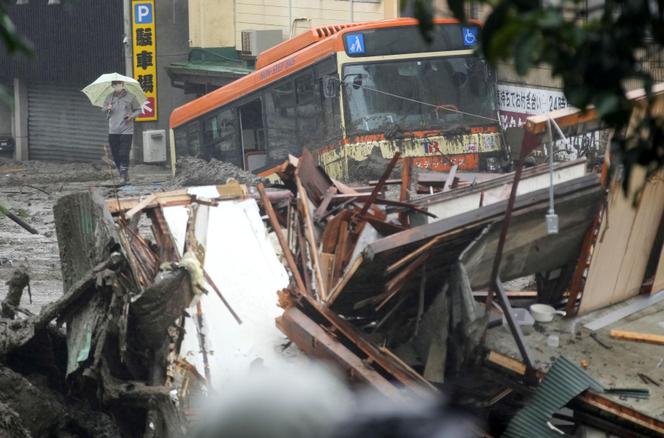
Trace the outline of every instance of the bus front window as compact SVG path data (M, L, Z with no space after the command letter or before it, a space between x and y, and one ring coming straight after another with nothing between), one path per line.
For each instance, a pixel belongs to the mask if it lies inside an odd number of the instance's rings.
M436 129L444 130L481 125L496 124L494 83L493 74L479 58L473 56L421 59L346 65L343 71L343 86L346 111L346 124L349 135L398 129L402 131L412 131Z

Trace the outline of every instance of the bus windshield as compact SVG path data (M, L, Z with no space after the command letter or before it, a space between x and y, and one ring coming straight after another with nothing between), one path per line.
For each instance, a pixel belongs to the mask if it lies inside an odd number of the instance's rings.
M496 124L494 76L483 60L475 56L464 56L405 60L345 65L343 71L343 87L345 106L346 131L348 135L389 131L447 130L475 126Z

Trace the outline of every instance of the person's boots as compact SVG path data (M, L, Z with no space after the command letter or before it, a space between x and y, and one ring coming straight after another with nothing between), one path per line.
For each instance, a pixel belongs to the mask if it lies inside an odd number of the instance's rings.
M123 166L123 167L120 168L120 175L124 184L126 185L127 184L129 180L128 173L128 168Z

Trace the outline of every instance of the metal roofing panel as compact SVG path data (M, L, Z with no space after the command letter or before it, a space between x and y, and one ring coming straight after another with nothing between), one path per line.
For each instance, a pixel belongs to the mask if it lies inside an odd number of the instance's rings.
M603 392L604 388L574 363L561 356L553 365L545 377L527 406L522 409L511 421L502 437L511 438L560 437L559 433L551 429L548 424L553 414L564 406L575 397L586 390L591 389L597 392Z

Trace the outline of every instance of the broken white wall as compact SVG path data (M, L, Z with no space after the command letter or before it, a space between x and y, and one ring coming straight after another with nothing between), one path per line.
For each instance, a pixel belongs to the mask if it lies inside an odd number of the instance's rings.
M239 326L211 287L201 300L212 386L217 390L230 380L248 372L253 364L263 363L266 367L276 366L289 358L299 357L299 353L290 348L286 352L282 351L287 339L275 326L275 318L284 311L277 306L277 292L288 285L288 276L269 240L256 203L253 199L221 202L215 207L210 207L204 268L244 323ZM196 326L192 318L187 318L185 326L186 332L181 351L186 360L194 365L202 376L206 375ZM183 246L187 220L187 207L168 207L163 211L180 250ZM189 189L196 194L208 197L219 196L213 186ZM188 311L190 316L195 317L197 308L193 305Z

